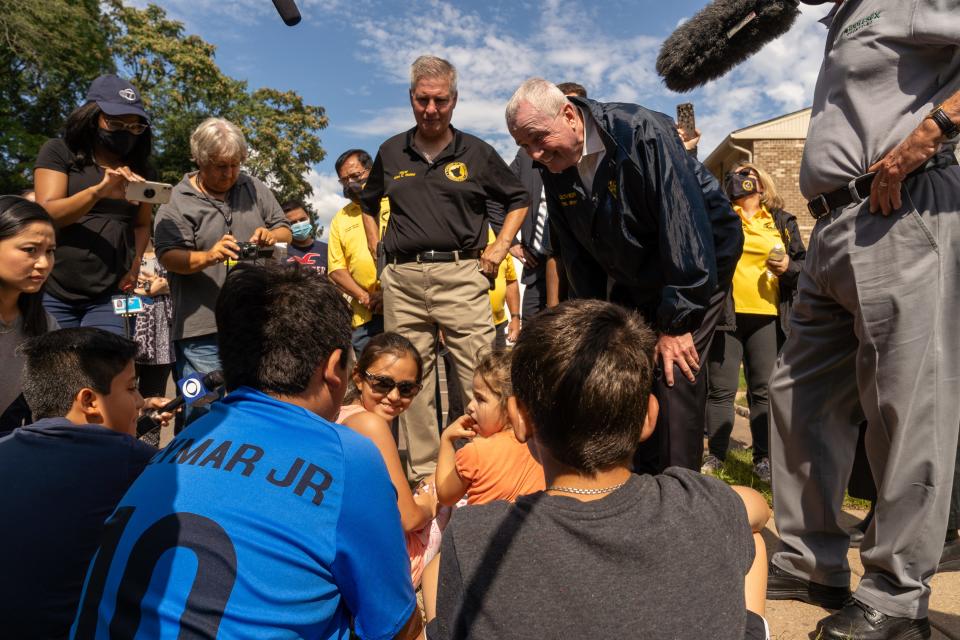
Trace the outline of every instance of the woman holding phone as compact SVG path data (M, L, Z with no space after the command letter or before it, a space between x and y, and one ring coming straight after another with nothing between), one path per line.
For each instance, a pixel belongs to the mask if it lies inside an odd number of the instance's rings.
M63 138L49 139L38 153L34 175L36 198L54 220L57 232L56 264L46 286L44 305L62 327L93 326L119 334L125 333L123 318L113 313L111 297L135 287L143 253L148 243L151 223L151 204L127 200L126 186L152 178L148 162L152 142L149 121L138 91L128 82L115 75L105 75L97 78L89 87L85 104L73 111L66 120Z

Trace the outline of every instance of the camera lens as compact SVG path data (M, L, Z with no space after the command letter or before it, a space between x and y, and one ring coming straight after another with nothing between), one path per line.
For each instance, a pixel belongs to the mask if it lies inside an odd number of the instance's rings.
M144 196L147 198L151 198L155 197L156 193L154 189L150 188L148 188L144 190Z

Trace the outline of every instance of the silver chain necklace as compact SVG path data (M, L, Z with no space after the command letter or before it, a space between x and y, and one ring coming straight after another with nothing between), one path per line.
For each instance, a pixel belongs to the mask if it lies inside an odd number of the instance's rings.
M554 491L582 495L599 495L613 492L623 487L628 482L625 481L611 487L592 489L586 489L580 488L555 486L547 487L546 491Z

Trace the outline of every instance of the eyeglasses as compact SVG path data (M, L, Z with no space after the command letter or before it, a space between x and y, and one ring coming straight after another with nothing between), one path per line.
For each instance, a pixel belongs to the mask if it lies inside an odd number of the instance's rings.
M139 135L145 132L149 127L149 125L140 122L134 123L128 123L122 120L105 117L103 118L106 130L112 132L124 130L129 132L135 135Z
M397 382L391 377L376 375L365 371L361 375L367 380L374 391L381 394L389 394L395 387L402 398L412 398L422 389L422 385L416 382L408 381Z
M338 179L338 182L342 185L346 186L350 182L359 182L366 178L370 170L364 170L359 172L348 175Z

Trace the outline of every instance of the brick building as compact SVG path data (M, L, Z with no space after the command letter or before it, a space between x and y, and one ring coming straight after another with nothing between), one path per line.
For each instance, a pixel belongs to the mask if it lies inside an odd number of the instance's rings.
M738 164L742 162L750 162L766 170L772 177L788 211L796 215L805 243L808 239L814 221L807 211L806 202L799 192L799 175L800 163L810 119L811 109L807 108L802 110L749 126L730 133L704 161L704 165L719 179Z

